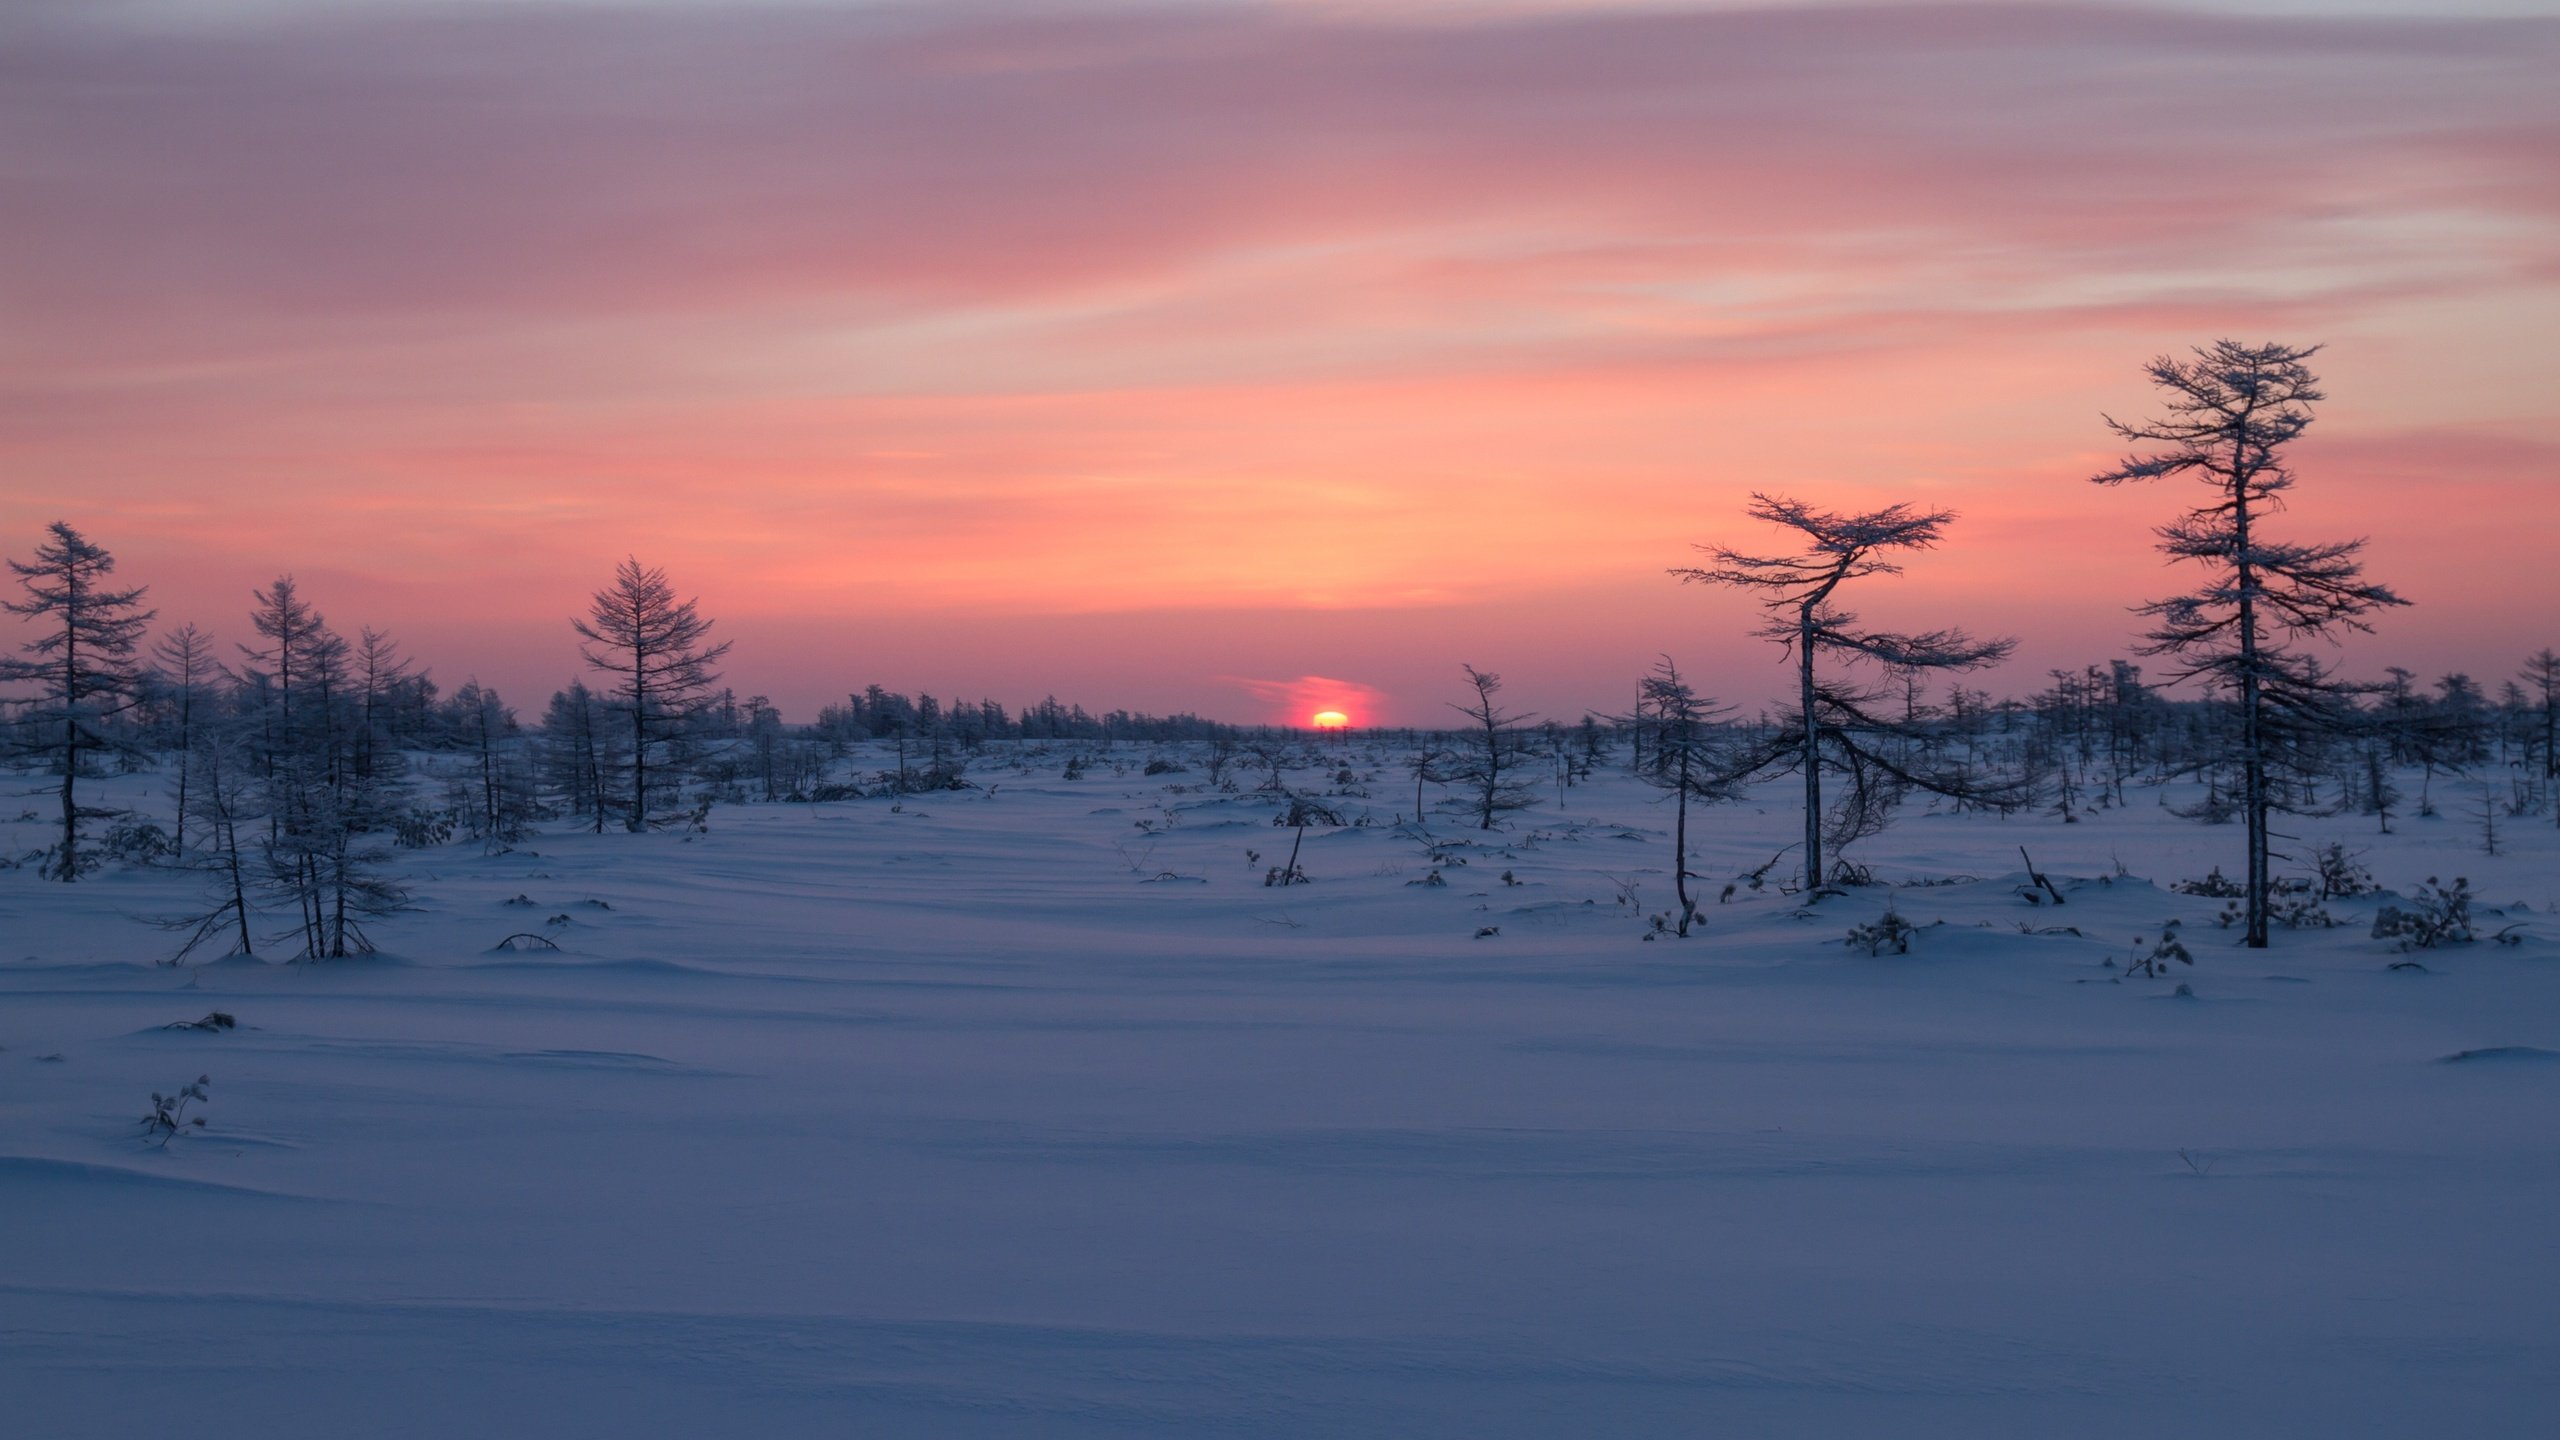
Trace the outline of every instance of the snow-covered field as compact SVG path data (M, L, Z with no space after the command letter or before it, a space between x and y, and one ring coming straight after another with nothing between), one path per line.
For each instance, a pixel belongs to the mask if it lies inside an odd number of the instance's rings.
M2079 821L1912 815L1854 853L1895 882L1803 908L1773 888L1714 904L1723 878L1763 862L1794 832L1784 787L1698 817L1708 924L1688 941L1641 938L1671 899L1666 817L1641 786L1604 776L1489 837L1437 820L1457 865L1390 823L1412 792L1380 755L1367 826L1308 832L1305 886L1265 887L1290 842L1265 800L1204 792L1200 770L1148 778L1134 749L1076 779L991 765L972 792L834 805L721 807L703 836L543 833L511 853L403 852L424 908L377 928L383 955L321 964L160 965L174 939L131 918L180 908L184 877L124 869L69 887L0 872L0 1433L16 1436L878 1436L2553 1435L2560 1417L2560 831L2514 820L2489 858L2459 796L2442 819L2298 821L2299 846L2342 837L2396 890L2459 874L2524 940L2405 955L2367 934L2377 899L2333 902L2344 923L2246 953L2173 881L2238 866L2238 831L2171 818L2149 793ZM149 1095L209 1075L208 1127L157 1148L136 1125ZM2105 966L2176 917L2197 962L2157 981ZM1922 930L1904 957L1842 946L1888 902ZM2069 894L2060 909L2019 898L2021 843ZM222 1010L231 1032L161 1029ZM560 949L493 952L527 930ZM0 823L9 854L44 837Z

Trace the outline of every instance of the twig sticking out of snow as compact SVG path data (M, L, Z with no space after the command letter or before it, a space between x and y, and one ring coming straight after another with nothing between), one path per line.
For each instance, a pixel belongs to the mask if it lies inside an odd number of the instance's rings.
M2064 895L2047 875L2037 869L2025 847L2021 845L2020 850L2031 884L2050 895L2054 904L2060 906L2066 903ZM2038 898L2033 890L2022 890L2032 904Z

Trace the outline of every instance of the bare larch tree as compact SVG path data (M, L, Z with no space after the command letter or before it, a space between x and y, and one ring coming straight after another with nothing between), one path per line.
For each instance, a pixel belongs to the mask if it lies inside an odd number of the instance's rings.
M191 813L191 784L195 773L194 754L197 738L199 701L218 671L210 638L190 622L164 635L153 647L153 682L168 709L169 737L178 768L172 847L183 854L187 846L187 826Z
M1719 802L1735 798L1724 741L1715 723L1731 710L1697 694L1667 654L1641 682L1636 711L1624 720L1640 739L1637 774L1647 783L1668 793L1674 804L1674 880L1679 909L1676 935L1687 937L1698 907L1689 892L1689 811L1692 801Z
M2540 780L2553 804L2555 822L2560 824L2560 655L2547 647L2528 658L2518 677L2528 688L2528 695L2538 703L2539 727ZM2535 747L2528 746L2528 757Z
M586 816L595 834L603 833L609 802L606 774L619 768L619 758L611 753L612 735L602 700L580 680L574 678L568 687L553 694L543 723L540 752L553 786L562 794L572 813Z
M2389 589L2363 580L2358 554L2364 542L2288 543L2269 539L2262 527L2294 481L2282 451L2311 424L2314 404L2324 398L2305 363L2319 348L2220 341L2193 351L2193 360L2159 357L2145 368L2166 395L2163 418L2129 424L2106 416L2108 427L2125 440L2162 447L2089 478L2102 486L2188 474L2207 487L2207 499L2157 529L2162 553L2204 571L2196 589L2137 608L2156 622L2141 653L2174 657L2184 666L2173 679L2200 678L2235 705L2236 735L2218 759L2239 769L2247 851L2245 944L2265 948L2270 920L2270 812L2283 806L2270 775L2312 772L2317 740L2351 728L2353 686L2341 682L2293 642L2371 629L2363 617L2381 608L2408 603Z
M137 670L132 654L154 612L138 608L144 589L109 589L105 582L116 566L113 556L59 520L36 549L34 563L7 561L28 598L0 603L0 607L43 627L23 648L32 659L0 658L0 682L33 682L38 696L21 714L21 752L47 757L59 778L61 839L43 874L65 882L77 880L83 868L79 844L79 820L117 812L81 808L75 791L86 753L116 746L102 722L135 703Z
M696 600L678 601L664 571L628 559L619 566L613 583L594 593L590 617L571 622L586 643L580 651L589 667L617 678L609 692L630 717L632 786L626 829L637 833L648 825L649 765L653 746L677 735L706 704L718 676L712 665L730 649L730 641L707 646L703 643L714 622L698 617Z
M1498 675L1462 665L1473 692L1471 700L1450 703L1471 722L1444 775L1449 782L1465 786L1480 829L1493 830L1500 816L1535 804L1535 792L1520 779L1525 766L1524 739L1517 730L1534 716L1503 711L1494 698L1502 683Z
M368 626L362 628L354 650L350 680L360 701L351 762L358 777L369 781L380 775L396 775L402 763L398 747L385 744L384 726L396 691L413 677L411 661L400 655L397 644L387 635Z
M2010 653L2014 640L1975 640L1955 628L1909 634L1860 629L1857 616L1833 603L1834 592L1850 581L1901 572L1889 554L1933 547L1955 517L1948 511L1917 511L1905 503L1855 515L1817 509L1800 501L1755 493L1749 515L1798 533L1806 543L1803 553L1761 557L1718 546L1701 546L1717 563L1670 572L1684 581L1732 586L1757 594L1770 618L1757 633L1781 645L1797 664L1797 701L1785 724L1763 744L1741 752L1725 778L1733 784L1773 774L1800 773L1803 779L1805 888L1813 892L1824 886L1826 828L1842 842L1873 830L1894 799L1909 786L1960 799L1983 799L1993 786L1926 761L1926 747L1908 758L1867 743L1869 737L1906 737L1912 727L1883 717L1887 688L1824 672L1820 661L1872 662L1890 672L1959 671L1995 664ZM1826 817L1822 780L1826 768L1846 777L1851 789L1834 815Z
M229 939L233 955L254 955L250 870L240 826L255 819L259 793L246 748L224 732L228 727L214 726L199 732L192 767L195 778L188 799L200 833L197 847L182 862L204 875L206 896L200 909L160 922L164 928L186 932L188 937L170 963L177 963L200 946L217 939Z

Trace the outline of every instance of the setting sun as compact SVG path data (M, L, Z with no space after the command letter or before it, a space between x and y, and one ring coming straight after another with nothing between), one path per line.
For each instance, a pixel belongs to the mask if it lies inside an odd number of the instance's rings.
M1349 717L1344 711L1330 709L1314 713L1311 723L1315 729L1346 729L1350 723Z

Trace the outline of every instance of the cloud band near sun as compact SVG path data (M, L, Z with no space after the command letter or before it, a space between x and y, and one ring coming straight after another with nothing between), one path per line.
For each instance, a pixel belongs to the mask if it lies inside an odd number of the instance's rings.
M1312 728L1319 725L1318 716L1336 712L1344 718L1343 723L1355 727L1384 723L1387 698L1380 689L1358 682L1317 675L1306 675L1285 681L1232 677L1227 682L1253 698L1264 712L1263 717L1268 723Z

